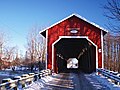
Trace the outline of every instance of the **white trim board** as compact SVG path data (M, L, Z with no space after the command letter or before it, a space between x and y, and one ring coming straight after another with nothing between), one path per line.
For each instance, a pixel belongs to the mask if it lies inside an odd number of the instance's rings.
M46 31L46 37L47 35L46 40L46 68L47 70L47 66L48 62L47 64L48 56L48 47L47 49L48 45L47 47L48 43L48 39L47 41L48 37L48 31Z
M102 54L102 68L104 68L104 58L103 45L103 31L101 31L101 46L102 50L101 48L102 52L101 51Z
M97 45L92 42L87 36L59 36L59 37L52 45L52 69L54 69L54 45L63 38L81 38L79 39L85 38L86 39L96 47L96 69L98 69L98 49Z

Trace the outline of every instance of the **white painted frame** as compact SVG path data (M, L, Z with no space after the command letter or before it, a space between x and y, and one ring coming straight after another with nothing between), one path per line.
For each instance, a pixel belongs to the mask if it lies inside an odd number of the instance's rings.
M97 45L92 42L88 37L89 36L59 36L59 37L52 45L52 69L54 69L54 45L59 41L64 38L78 38L82 39L82 38L86 39L96 47L96 69L98 69L98 49Z
M47 64L48 58L48 47L47 49L48 45L47 47L48 43L48 39L47 41L48 37L48 29L46 32L46 69L48 69L47 66L48 62Z
M101 29L101 49L102 47L101 51L102 49L101 55L102 53L102 68L104 68L104 58L103 45L103 31Z

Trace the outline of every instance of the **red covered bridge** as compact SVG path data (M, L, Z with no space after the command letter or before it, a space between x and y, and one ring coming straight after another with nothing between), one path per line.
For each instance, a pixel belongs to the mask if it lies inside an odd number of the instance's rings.
M68 68L67 65L70 59L72 58L78 60L78 62L76 65L79 67L73 69L84 72L88 72L88 73L96 71L96 68L103 68L103 37L107 32L106 30L99 26L89 21L77 14L72 14L66 18L56 23L40 32L46 39L47 49L47 59L46 64L47 62L46 68L51 69L52 69L56 72L63 72L71 70L74 68Z

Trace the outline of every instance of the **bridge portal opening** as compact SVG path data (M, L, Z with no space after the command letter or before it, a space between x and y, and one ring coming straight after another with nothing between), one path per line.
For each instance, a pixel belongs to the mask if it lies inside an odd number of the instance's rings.
M96 47L89 41L85 38L61 38L58 42L54 44L55 53L54 54L54 58L56 58L56 66L58 73L64 72L75 71L73 70L77 71L80 71L86 73L91 73L96 71ZM70 65L69 64L73 63L72 59L75 59L79 61L75 64L72 64L71 67L75 67L76 64L76 68L70 68Z
M75 58L69 58L67 61L67 68L69 69L73 69L71 68L75 69L73 68L78 68L78 60Z

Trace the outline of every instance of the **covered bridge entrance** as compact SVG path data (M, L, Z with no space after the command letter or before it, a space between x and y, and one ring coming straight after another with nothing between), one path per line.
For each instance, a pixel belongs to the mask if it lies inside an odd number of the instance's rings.
M96 68L103 68L103 37L106 33L107 31L95 24L89 21L77 14L73 14L62 20L47 28L39 32L46 38L47 50L47 57L46 64L47 62L46 68L51 69L52 69L56 72L66 72L75 70L90 73L96 71Z
M86 37L70 37L66 36L68 37L61 37L61 38L58 42L57 41L54 45L55 50L54 50L56 54L54 54L55 56L58 70L58 72L66 72L72 70L76 70L74 71L79 70L85 72L92 72L96 70L96 49L97 49L96 45L95 45ZM77 61L78 59L78 65L77 65L78 67L77 68L71 67L72 68L68 67L70 68L67 67L69 63L70 58L71 59L74 59L75 57Z

